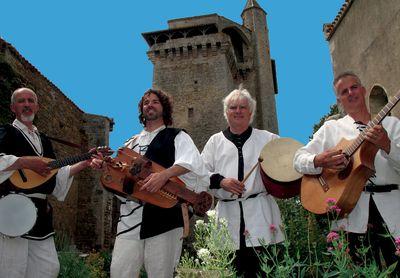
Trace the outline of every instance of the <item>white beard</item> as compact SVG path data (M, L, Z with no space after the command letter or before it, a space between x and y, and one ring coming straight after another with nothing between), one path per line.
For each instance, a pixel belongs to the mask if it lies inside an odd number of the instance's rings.
M21 115L21 117L22 121L27 122L33 122L34 118L35 118L35 114L31 114L33 115L27 116Z

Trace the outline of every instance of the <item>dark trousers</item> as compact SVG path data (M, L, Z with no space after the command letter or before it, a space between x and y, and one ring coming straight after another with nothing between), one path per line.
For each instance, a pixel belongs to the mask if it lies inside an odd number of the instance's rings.
M262 253L263 247L246 247L240 249L236 251L234 263L238 277L250 278L254 278L258 277L257 274L261 276L261 262L256 253L257 251L260 257Z
M395 255L396 250L394 240L390 235L388 237L389 232L377 208L373 198L370 198L369 211L368 228L366 234L348 233L348 237L350 253L353 261L358 264L362 264L364 260L357 251L357 249L370 247L366 256L367 263L375 260L381 269L384 264L381 260L380 251L381 251L386 266L390 266L397 261L397 265L394 274L400 273L400 258ZM392 212L396 214L400 212Z

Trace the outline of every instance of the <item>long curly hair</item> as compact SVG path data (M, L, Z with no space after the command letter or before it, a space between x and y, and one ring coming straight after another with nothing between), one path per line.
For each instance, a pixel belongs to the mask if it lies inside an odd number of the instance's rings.
M173 111L172 98L166 93L160 90L150 89L145 92L140 101L138 105L139 113L139 119L140 123L144 126L146 126L146 120L143 113L143 106L144 98L150 95L151 94L155 94L158 98L163 108L163 120L165 125L168 126L172 125L173 121L172 116Z

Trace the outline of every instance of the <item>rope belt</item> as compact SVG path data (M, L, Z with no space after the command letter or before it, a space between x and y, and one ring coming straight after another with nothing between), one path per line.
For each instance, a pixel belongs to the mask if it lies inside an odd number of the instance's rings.
M254 198L261 194L266 193L264 194L268 194L268 193L264 191L265 192L261 192L250 195L244 198L228 199L221 199L218 201L226 202L239 201L243 201L249 199Z
M395 190L399 189L399 185L397 184L378 185L373 185L375 184L368 183L364 188L365 193L366 192L375 193L392 192L390 191Z

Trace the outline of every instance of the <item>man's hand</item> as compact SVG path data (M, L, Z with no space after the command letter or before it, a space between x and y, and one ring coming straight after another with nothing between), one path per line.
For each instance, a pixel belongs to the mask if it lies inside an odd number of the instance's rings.
M165 171L162 171L158 173L153 173L146 177L143 181L144 185L139 189L141 190L146 190L150 192L156 192L162 188L168 180L169 178Z
M314 160L314 164L315 168L321 167L326 168L338 170L342 170L345 169L349 162L345 155L346 154L343 154L341 150L327 150L315 156Z
M383 125L377 125L372 128L373 129L368 129L365 133L365 139L375 145L380 149L384 150L388 155L390 151L391 140L390 140L386 131L382 126Z
M243 193L244 191L244 184L236 179L232 178L224 178L220 183L221 188L236 195L239 195Z
M146 190L150 192L156 192L162 188L169 179L169 178L173 177L177 177L181 175L185 174L189 172L189 170L179 165L174 165L170 167L161 171L161 172L151 174L143 180L144 185L139 189L142 190Z
M17 166L14 170L21 169L29 169L44 177L45 177L49 174L51 169L48 165L48 163L43 161L40 157L31 157L27 156L25 157L21 157L16 161L18 161Z

